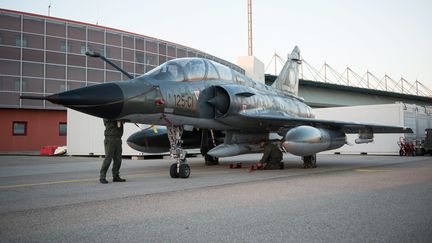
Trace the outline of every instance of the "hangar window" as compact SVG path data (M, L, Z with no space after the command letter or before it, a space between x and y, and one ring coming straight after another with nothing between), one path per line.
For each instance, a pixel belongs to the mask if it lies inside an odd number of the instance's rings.
M66 136L67 134L67 123L65 122L59 122L59 136Z
M23 121L13 121L12 128L13 132L13 136L26 136L27 134L27 122Z

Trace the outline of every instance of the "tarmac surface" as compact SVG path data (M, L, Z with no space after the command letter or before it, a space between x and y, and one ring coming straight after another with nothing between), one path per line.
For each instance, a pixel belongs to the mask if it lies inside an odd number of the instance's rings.
M121 175L127 179L127 183L110 183L104 186L97 181L102 158L79 157L0 156L0 242L71 242L229 242L432 242L432 156L414 157L355 155L318 155L318 169L301 169L301 159L293 156L284 156L285 170L247 172L247 166L260 158L260 153L223 159L219 166L204 166L202 157L188 159L191 166L191 177L187 179L171 179L168 172L172 159L146 160L123 160ZM229 169L229 162L243 162L243 169Z

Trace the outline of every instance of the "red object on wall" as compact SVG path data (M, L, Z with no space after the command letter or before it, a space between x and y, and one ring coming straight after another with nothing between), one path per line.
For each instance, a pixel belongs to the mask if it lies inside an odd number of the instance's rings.
M66 145L66 136L59 135L59 123L67 123L67 112L60 110L47 110L25 109L0 109L0 152L38 151L44 146L51 145L61 146ZM13 121L23 121L27 122L26 132L26 136L13 136Z

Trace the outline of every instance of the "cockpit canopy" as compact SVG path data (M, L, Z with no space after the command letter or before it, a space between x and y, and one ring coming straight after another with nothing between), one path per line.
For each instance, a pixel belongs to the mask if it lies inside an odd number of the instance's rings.
M200 80L222 80L233 81L233 74L230 68L210 60L199 58L179 58L167 62L159 66L145 74L147 76L157 80L164 81L174 81L178 82Z

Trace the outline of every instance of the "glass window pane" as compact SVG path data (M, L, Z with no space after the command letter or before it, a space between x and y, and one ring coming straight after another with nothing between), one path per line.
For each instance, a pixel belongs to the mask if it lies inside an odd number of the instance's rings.
M67 76L67 80L76 80L85 81L86 79L86 72L85 68L72 67L68 67Z
M7 91L19 91L20 89L20 78L18 77L4 76L0 76L0 90Z
M106 57L110 59L116 59L120 60L121 58L121 49L117 47L107 46L106 47Z
M4 47L0 46L0 58L4 58L9 59L19 60L21 55L20 52L20 48L8 47Z
M159 65L165 63L166 61L166 57L164 56L159 55Z
M23 77L22 84L23 82L23 92L30 92L43 93L44 89L44 79L32 78Z
M13 135L16 136L25 136L27 133L27 122L20 122L14 121L12 125L13 127Z
M25 47L31 48L44 49L44 40L43 36L30 34L23 34L23 38L25 43ZM47 44L48 46L48 43Z
M21 29L21 21L20 16L5 13L1 13L0 16L0 28L3 29L7 29L20 31Z
M123 47L123 60L128 61L129 61L133 62L134 60L134 51L129 49L124 49Z
M101 70L89 69L87 71L87 80L93 82L104 82L104 71Z
M186 57L186 50L177 48L177 58L181 58Z
M24 49L23 50L23 60L26 61L44 62L44 52L40 50Z
M117 81L121 80L121 73L117 71L118 72L106 71L106 82L113 81Z
M85 27L70 25L68 27L68 38L83 40L86 40L86 36Z
M141 75L145 73L144 64L135 64L135 71L136 75Z
M146 51L154 53L157 53L158 49L157 47L157 43L153 41L147 40L146 41Z
M68 52L70 53L81 54L85 54L86 48L87 50L86 44L85 42L72 40L68 40Z
M146 53L145 57L146 61L145 64L150 65L157 66L158 64L158 56L154 54L148 53Z
M104 31L102 31L98 29L93 29L89 28L88 31L88 41L96 42L100 43L104 43Z
M63 37L67 36L66 35L66 27L65 23L54 22L46 21L46 34L49 35Z
M126 72L130 73L134 73L134 64L130 62L123 62L123 69L127 71Z
M176 57L176 50L174 46L168 46L168 56L172 57Z
M121 44L121 35L117 33L107 32L106 35L106 44L111 45L120 46Z
M82 55L76 55L70 54L67 56L68 64L68 65L79 66L86 66L86 56Z
M4 106L11 107L19 107L20 103L19 94L19 92L15 93L7 92L0 92L0 105L1 103L4 108Z
M97 52L105 56L105 49L104 45L100 44L90 43L89 42L87 47L89 51L92 51Z
M144 56L144 52L136 51L135 54L135 62L140 63L144 63L145 61Z
M67 124L63 122L60 122L59 125L59 136L66 136L67 134Z
M160 43L159 46L159 54L162 55L166 55L166 44L164 44Z
M22 66L23 76L38 77L44 77L44 68L43 64L27 62L23 62L23 68Z
M191 51L188 51L187 53L188 57L196 57L196 53Z
M66 55L62 53L48 52L47 50L46 55L46 62L48 63L61 64L65 64L66 60Z
M68 90L72 90L80 88L85 86L86 83L84 82L79 82L69 81L68 80L67 85Z
M10 75L14 75L19 76L20 74L20 62L16 61L2 60L0 60L0 74Z
M104 66L105 62L99 58L88 57L87 62L88 67L104 69ZM107 65L109 65L108 63Z
M52 65L46 64L46 77L49 78L65 79L65 66Z
M47 48L45 49L50 50L62 52L65 52L66 50L66 41L67 40L58 38L50 37L46 37L46 42Z
M135 39L135 49L140 50L144 50L144 40L142 39L137 39L139 38Z
M40 19L36 19L24 17L23 22L23 31L26 32L41 34L44 34L44 21Z
M21 37L20 33L8 31L2 30L0 30L0 44L4 45L15 46L16 46L16 39Z
M133 49L134 47L134 40L133 36L128 36L124 35L123 38L123 47L129 48Z
M66 91L66 82L63 80L53 80L47 79L46 82L46 93L57 93L61 92Z

